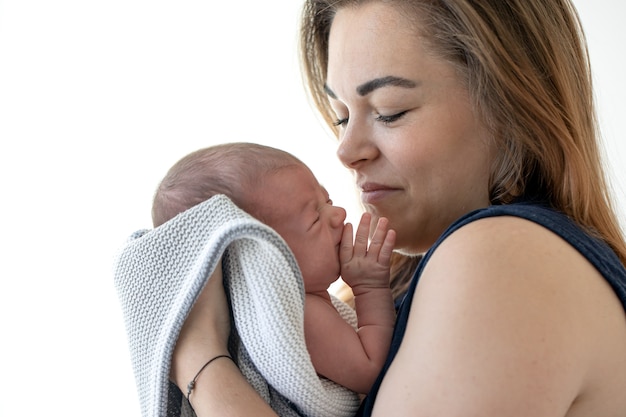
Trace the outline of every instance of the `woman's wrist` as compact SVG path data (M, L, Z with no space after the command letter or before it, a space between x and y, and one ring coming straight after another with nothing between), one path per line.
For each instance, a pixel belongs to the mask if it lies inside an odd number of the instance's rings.
M214 362L221 359L229 360L234 362L233 358L227 354L221 354L216 356L215 356L208 360L198 371L194 377L187 385L187 392L186 396L188 401L190 400L190 397L200 376L204 370Z
M200 370L204 366L212 359L225 356L231 356L226 348L217 348L197 350L197 345L188 345L188 349L184 345L177 344L176 348L173 355L170 370L170 378L184 394L188 391L188 384L195 379Z

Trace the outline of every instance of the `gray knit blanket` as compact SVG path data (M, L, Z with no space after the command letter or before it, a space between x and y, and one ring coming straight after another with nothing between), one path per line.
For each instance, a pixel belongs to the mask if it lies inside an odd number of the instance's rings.
M181 328L195 301L212 273L222 259L224 282L232 311L231 353L243 374L254 388L280 416L353 416L358 408L359 400L356 394L328 380L318 377L311 362L304 339L304 289L301 274L292 252L277 233L238 208L225 196L219 195L180 214L156 229L136 231L119 251L114 264L114 278L123 313L133 367L143 416L164 417L167 411L167 396L171 356ZM334 299L339 312L355 326L355 316L351 308Z

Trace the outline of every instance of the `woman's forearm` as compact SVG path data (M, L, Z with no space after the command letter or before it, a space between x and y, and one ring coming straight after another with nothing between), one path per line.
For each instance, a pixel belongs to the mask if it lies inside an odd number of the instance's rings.
M230 322L228 306L222 282L221 264L212 274L202 292L196 301L180 332L173 354L170 371L170 378L186 396L188 392L188 384L194 380L193 388L189 395L189 400L198 417L216 416L220 417L257 416L277 416L265 401L260 397L243 376L233 360L223 356L228 355L227 343L230 330Z

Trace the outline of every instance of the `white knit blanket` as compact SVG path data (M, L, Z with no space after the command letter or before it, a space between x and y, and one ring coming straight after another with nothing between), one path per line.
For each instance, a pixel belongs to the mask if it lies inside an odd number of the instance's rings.
M186 211L158 228L135 232L119 252L114 265L115 282L124 316L132 363L140 400L142 416L166 416L168 381L172 353L183 323L199 294L223 256L224 281L228 291L234 321L231 351L244 376L280 416L353 416L360 402L356 394L332 382L317 376L306 348L304 336L304 291L301 274L291 251L277 233L238 208L227 197L219 195ZM354 326L355 318L351 308L338 302L338 309Z

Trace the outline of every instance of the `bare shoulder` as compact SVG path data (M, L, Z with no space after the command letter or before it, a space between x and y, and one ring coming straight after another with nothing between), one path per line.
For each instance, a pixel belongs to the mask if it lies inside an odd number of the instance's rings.
M381 409L394 403L408 404L407 412L421 410L426 415L444 415L573 416L583 415L610 416L616 406L626 410L626 403L610 397L626 387L626 322L623 309L609 285L583 256L557 235L535 223L515 217L495 217L475 221L454 232L436 249L424 270L414 297L406 332L400 349L381 387L377 402ZM399 386L407 387L405 391L394 389Z
M474 289L482 283L490 286L502 284L519 289L529 286L535 294L537 289L546 289L553 286L559 288L559 292L567 292L570 288L574 291L583 287L608 287L607 283L583 255L562 238L539 224L518 217L502 216L482 219L468 224L458 230L446 239L434 253L424 273L425 282L431 280L444 284L448 282L443 277L450 276L455 286L467 284L469 289ZM470 279L457 280L461 275Z

